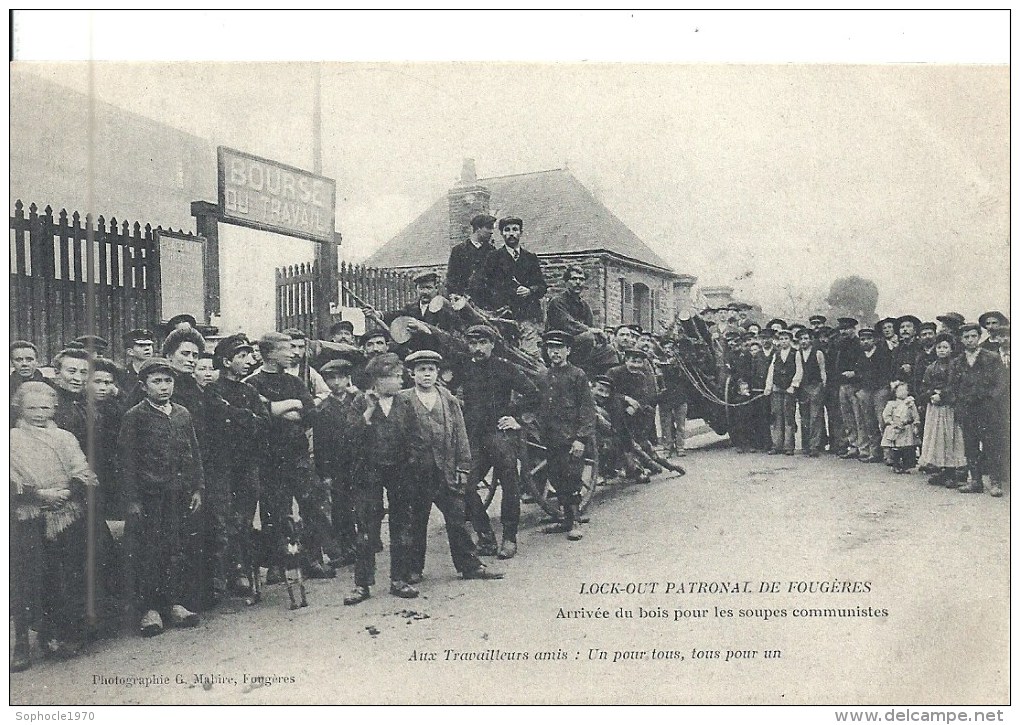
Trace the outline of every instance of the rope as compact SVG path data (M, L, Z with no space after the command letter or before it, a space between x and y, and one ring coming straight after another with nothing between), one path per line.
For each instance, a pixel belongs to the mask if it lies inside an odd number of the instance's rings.
M723 406L727 409L727 419L729 423L729 408L748 405L762 398L767 397L764 392L752 397L746 401L735 403L729 403L729 377L724 388L724 395L726 399L720 398L712 389L700 371L696 368L690 368L681 358L675 357L673 359L698 392L710 402Z

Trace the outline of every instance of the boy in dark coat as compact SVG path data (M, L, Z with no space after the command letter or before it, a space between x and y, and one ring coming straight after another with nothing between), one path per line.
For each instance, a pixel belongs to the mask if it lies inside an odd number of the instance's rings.
M150 358L142 364L138 375L146 398L125 413L119 437L120 462L124 499L126 503L128 554L137 583L137 594L143 616L139 626L144 637L162 633L166 616L174 626L196 626L199 616L183 607L188 575L184 538L187 518L201 509L204 480L201 456L190 413L182 406L171 402L174 385L170 362L163 358Z

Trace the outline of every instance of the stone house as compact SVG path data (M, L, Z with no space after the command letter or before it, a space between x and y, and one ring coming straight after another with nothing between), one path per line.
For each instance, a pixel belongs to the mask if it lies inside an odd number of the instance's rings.
M625 225L566 169L552 170L481 179L476 178L473 160L465 160L459 183L365 261L366 265L415 273L432 269L444 277L451 247L469 238L471 217L479 213L490 213L495 217L517 215L524 221L522 247L539 255L549 289L546 299L562 290L562 273L567 264L578 264L587 271L588 281L585 297L593 309L596 325L605 326L634 323L658 332L668 325L680 307L688 305L696 277L676 272ZM497 227L493 240L501 243Z

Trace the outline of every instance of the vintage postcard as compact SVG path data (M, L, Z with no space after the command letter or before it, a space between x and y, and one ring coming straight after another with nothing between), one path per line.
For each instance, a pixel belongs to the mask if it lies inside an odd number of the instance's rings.
M56 15L17 13L10 76L11 706L194 705L530 704L811 705L892 721L950 708L983 720L1010 703L1010 71L1007 45L990 55L907 53L897 42L834 59L817 40L841 47L829 14L570 13L270 14L183 12L153 16L88 13L95 54L69 59L29 43ZM955 22L962 46L1002 43L983 14L840 13L854 34L865 21L911 43L932 22ZM567 55L443 51L564 32L577 29ZM749 58L741 39L774 33L786 15L811 49ZM116 28L179 44L178 54L126 58L104 53ZM730 34L730 53L684 54ZM375 51L334 52L357 35ZM631 50L606 55L616 31Z

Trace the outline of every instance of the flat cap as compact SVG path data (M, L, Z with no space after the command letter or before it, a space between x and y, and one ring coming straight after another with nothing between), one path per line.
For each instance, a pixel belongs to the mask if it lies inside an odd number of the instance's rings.
M172 372L173 368L169 360L163 357L151 357L143 361L139 367L138 372L138 376L143 379L150 373L156 370L166 370Z
M827 321L827 317L820 314L809 316L808 321L809 323L814 324L816 321L820 324L825 324Z
M335 358L320 367L319 372L323 377L331 375L347 375L353 370L354 364L351 360L343 358Z
M859 322L856 318L850 317L838 317L837 322L838 328L842 330L851 329L857 326Z
M507 216L499 220L499 228L501 232L504 227L510 224L516 224L523 227L523 221L520 217L514 216Z
M331 335L344 330L353 333L354 329L353 323L347 320L340 320L332 325L329 329L329 334Z
M859 336L862 338L872 338L876 337L876 332L874 328L868 327L863 327L859 332Z
M980 333L981 329L980 325L976 323L965 323L959 327L958 331L961 336L968 332L976 332Z
M594 378L593 382L596 383L605 385L610 388L613 388L614 386L612 379L606 375L601 375Z
M933 322L927 321L921 323L918 327L918 332L925 330L930 330L933 332L937 332L937 325Z
M478 339L485 339L494 342L497 338L497 333L495 329L487 325L478 324L470 327L465 331L465 335L469 338Z
M774 331L774 335L777 339L780 338L788 338L792 339L793 335L792 331L786 328Z
M814 330L807 328L801 328L796 331L795 335L797 339L800 339L806 337L810 339L814 339L816 335Z
M558 330L551 330L544 333L542 337L543 344L547 346L551 345L556 346L571 346L573 341L571 334Z
M496 218L489 214L485 213L475 214L470 221L472 227L475 229L494 226Z
M412 367L420 363L433 363L437 364L443 361L442 355L438 352L433 350L424 349L410 353L404 360L405 365Z
M439 280L439 273L432 271L427 271L416 275L413 279L414 284L424 284L437 283Z
M631 348L624 351L623 354L624 359L631 357L636 357L645 360L649 359L648 353L644 350L640 348Z
M96 335L83 335L76 338L68 347L77 347L81 349L87 349L91 348L96 351L102 352L109 348L109 343L106 339Z
M620 324L616 329L618 331L621 329L628 329L635 332L636 334L641 335L643 331L641 326L637 324L632 323Z
M122 338L125 346L131 346L148 343L156 344L156 336L149 330L142 328L136 328L124 334Z
M217 360L225 358L232 358L240 352L244 351L253 352L253 347L244 335L232 335L222 339L216 344L213 355Z

